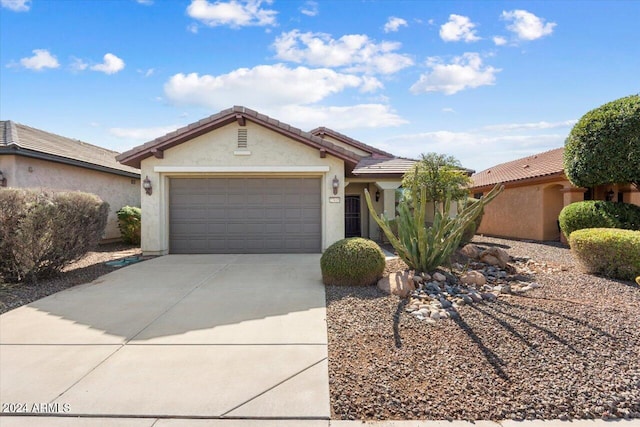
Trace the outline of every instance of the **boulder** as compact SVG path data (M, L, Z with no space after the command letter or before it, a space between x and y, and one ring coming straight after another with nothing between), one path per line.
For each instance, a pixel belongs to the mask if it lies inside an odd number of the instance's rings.
M412 273L406 271L404 272L391 273L390 275L379 280L377 286L380 290L386 293L400 296L403 299L416 289L414 283Z
M498 266L503 269L507 267L508 262L510 261L510 257L508 253L504 250L500 248L496 247L490 247L479 254L479 260L484 263L496 266Z
M472 259L478 259L480 254L480 252L479 248L475 245L471 244L467 244L462 248L460 249L460 253L465 256Z
M463 274L460 278L460 281L465 284L470 285L468 284L479 286L485 285L487 283L486 278L482 272L473 270Z

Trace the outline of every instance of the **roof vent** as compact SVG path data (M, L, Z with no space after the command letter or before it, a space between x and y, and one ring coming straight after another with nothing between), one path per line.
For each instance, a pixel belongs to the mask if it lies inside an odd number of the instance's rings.
M237 148L240 150L246 150L247 148L247 130L246 128L242 129L238 129L238 131Z

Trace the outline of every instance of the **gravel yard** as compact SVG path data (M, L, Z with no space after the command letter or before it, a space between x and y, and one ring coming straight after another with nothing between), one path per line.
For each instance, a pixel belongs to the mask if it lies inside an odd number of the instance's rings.
M88 253L81 259L65 268L59 276L41 280L35 283L21 283L17 284L0 282L0 314L23 305L73 286L90 282L103 275L115 270L116 268L104 265L105 262L134 256L142 255L140 248L120 243L113 243L98 246L96 250Z
M405 310L405 300L383 294L375 288L327 287L327 316L329 340L329 365L332 417L336 419L453 419L476 420L529 419L640 418L640 289L636 284L582 274L576 267L568 249L556 244L531 243L476 236L474 243L481 247L500 246L515 258L535 260L535 281L543 286L521 295L502 295L497 302L468 305L459 308L460 319L446 319L430 325L411 316ZM388 269L404 269L403 263L396 261Z

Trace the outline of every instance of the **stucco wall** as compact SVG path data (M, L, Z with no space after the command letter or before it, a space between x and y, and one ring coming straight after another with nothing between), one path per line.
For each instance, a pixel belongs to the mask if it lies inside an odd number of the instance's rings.
M142 226L142 250L148 254L166 254L169 249L168 189L170 176L208 177L223 176L265 176L267 172L257 173L188 172L157 172L153 169L157 166L168 167L232 167L238 168L259 166L272 168L296 166L308 167L325 166L329 167L329 172L297 173L269 172L269 176L320 176L322 184L322 219L323 250L331 244L344 237L344 161L329 155L320 159L319 151L247 120L247 148L249 155L236 155L239 124L235 123L219 128L165 151L163 160L152 157L142 160L141 173L142 178L148 176L153 186L153 194L149 196L143 193L142 200L143 219ZM339 179L340 185L337 196L333 196L332 181L335 175ZM339 197L339 203L330 203L330 197Z
M506 189L485 207L484 215L479 229L476 233L497 236L527 239L542 240L542 191L539 185Z
M10 155L0 155L0 169L7 179L8 187L35 188L43 188L55 190L81 191L96 194L103 200L109 203L109 215L104 240L120 238L120 233L118 229L116 211L125 205L140 206L140 180L74 166L20 156Z

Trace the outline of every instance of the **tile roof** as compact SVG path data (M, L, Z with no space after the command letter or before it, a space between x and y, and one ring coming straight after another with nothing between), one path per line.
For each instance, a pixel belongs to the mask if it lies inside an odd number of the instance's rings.
M8 121L0 121L0 153L22 155L42 158L83 167L121 174L123 173L128 176L139 175L140 170L118 163L115 157L120 153L77 140L64 137L7 120Z
M378 155L383 157L394 158L396 157L392 154L384 151L347 136L343 134L326 127L319 127L314 129L308 132L316 136L323 137L327 135L352 146L360 149L364 151L368 152L374 156Z
M379 158L369 157L361 159L353 170L352 173L357 176L370 175L393 174L404 174L416 164L416 160L401 158Z
M312 147L325 151L346 161L356 164L361 157L353 152L302 130L245 107L241 106L235 106L176 130L130 150L118 156L117 160L124 164L139 167L142 160L164 150L236 121L248 120L259 124Z
M558 148L531 156L522 158L494 166L471 176L472 184L472 188L488 186L494 185L498 183L506 183L531 179L557 174L563 174L563 156L564 148Z

